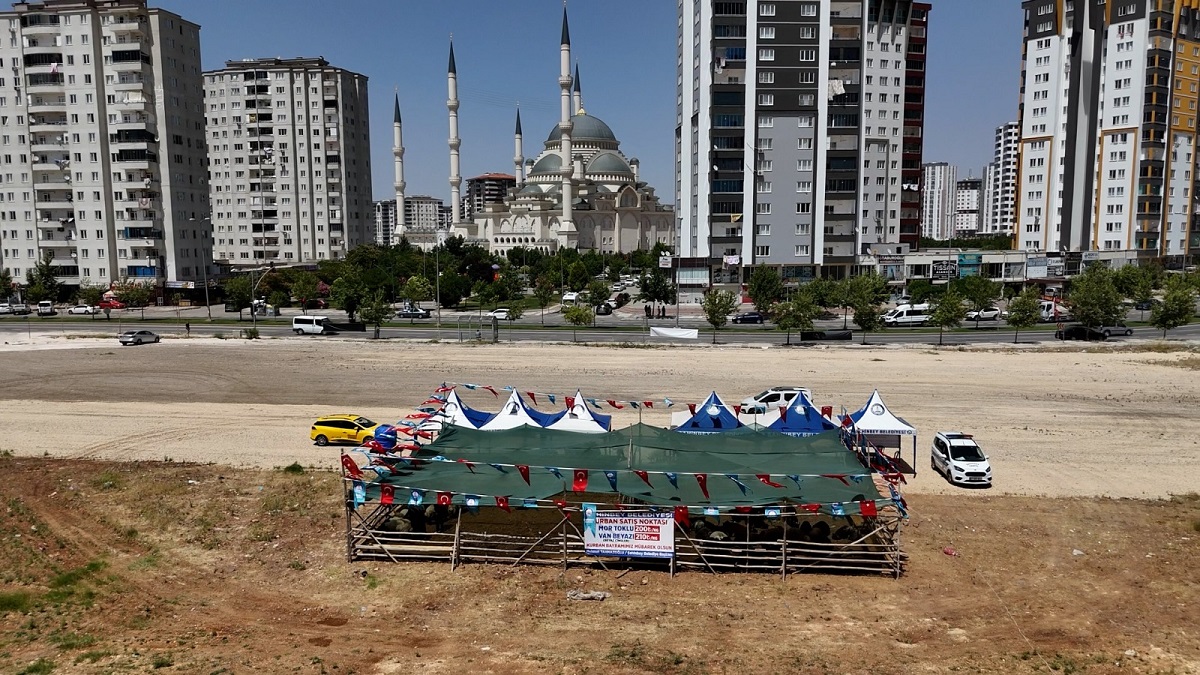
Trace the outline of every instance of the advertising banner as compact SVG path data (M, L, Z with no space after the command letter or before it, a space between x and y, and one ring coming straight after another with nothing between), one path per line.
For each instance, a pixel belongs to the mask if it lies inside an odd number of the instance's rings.
M659 260L658 264L659 268L668 269L673 268L673 260L672 256L668 255L659 256Z
M1036 279L1048 277L1049 267L1049 257L1028 257L1026 265L1026 277Z
M663 558L673 558L674 546L674 518L672 512L628 511L600 511L597 504L585 503L583 509L585 554L600 556Z
M958 254L958 274L959 278L963 278L971 276L979 276L980 270L982 263L982 254Z
M957 264L957 260L937 260L932 262L931 269L931 274L933 279L947 281L958 277L958 273Z

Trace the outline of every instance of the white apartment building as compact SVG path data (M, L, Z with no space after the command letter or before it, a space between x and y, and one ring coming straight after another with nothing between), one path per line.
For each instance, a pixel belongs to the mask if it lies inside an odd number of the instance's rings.
M373 226L368 240L379 246L391 246L396 224L396 199L373 202Z
M224 69L204 72L206 126L215 258L236 265L289 264L341 258L353 247L369 240L374 216L371 198L371 177L367 77L333 66L322 58L228 60Z
M443 200L427 195L416 195L404 197L404 207L406 231L434 231L442 222ZM404 235L396 233L396 200L374 201L374 231L371 240L379 246L390 246L398 244Z
M981 209L983 193L983 179L970 177L956 181L954 204L954 237L973 237L980 233L981 225Z
M59 280L68 285L107 285L126 278L179 287L216 270L205 268L211 249L204 150L199 26L165 10L147 7L145 0L47 0L16 3L11 11L0 12L0 26L8 27L8 39L0 41L0 256L18 281L46 251L52 254Z
M921 216L921 229L923 237L939 240L944 240L953 236L955 224L955 196L957 181L957 168L945 162L923 164Z
M1016 217L1017 176L1019 167L1020 125L1014 121L1000 126L995 131L993 160L985 170L984 180L983 211L981 233L991 234L1004 233L1012 233Z

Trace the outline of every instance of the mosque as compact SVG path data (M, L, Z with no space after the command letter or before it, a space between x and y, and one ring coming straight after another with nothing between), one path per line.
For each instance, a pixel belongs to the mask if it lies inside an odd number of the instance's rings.
M548 134L542 152L528 161L524 156L520 111L516 114L514 163L516 184L503 203L492 203L466 223L462 216L457 80L453 43L449 47L448 94L451 206L451 223L436 229L408 227L404 221L404 182L402 126L398 95L395 103L393 148L397 210L396 238L405 237L414 245L428 249L444 241L447 236L459 236L499 254L516 247L535 248L551 254L562 248L624 253L653 247L657 243L675 246L675 220L672 206L660 204L653 188L639 180L639 161L622 154L619 141L608 125L584 110L578 65L573 78L570 71L571 49L566 11L564 7L560 49L560 121Z

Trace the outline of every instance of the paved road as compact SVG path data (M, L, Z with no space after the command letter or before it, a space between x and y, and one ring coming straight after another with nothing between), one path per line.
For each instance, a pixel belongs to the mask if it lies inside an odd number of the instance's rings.
M652 338L635 322L623 322L629 327L606 326L602 324L596 328L541 328L535 319L532 325L526 319L516 323L502 322L499 332L500 341L585 342L679 344L711 342L711 329L701 329L698 341ZM0 317L0 335L20 335L29 332L59 332L63 334L110 333L115 336L120 330L143 328L162 333L184 333L184 323L172 321L140 321L135 316L112 321L63 318L44 320L35 317ZM382 338L454 341L475 341L477 323L462 323L461 331L457 322L444 320L440 331L432 322L386 326L381 331ZM1002 324L989 327L986 322L980 330L969 329L944 334L946 344L1012 343L1014 331ZM717 341L728 344L784 344L784 334L772 328L755 326L721 330ZM899 328L871 334L867 337L868 344L937 344L938 332ZM198 336L226 335L235 337L241 329L250 328L252 323L246 321L239 325L209 324L202 319L191 321L191 333ZM266 321L258 323L260 334L265 337L294 337L289 324L281 321ZM1172 330L1168 336L1177 339L1200 339L1200 323ZM1022 331L1021 341L1053 341L1053 330ZM1153 339L1161 336L1161 331L1148 327L1133 328L1133 338ZM334 337L313 337L304 339L359 339L373 335L369 329L366 333L346 332ZM841 321L827 321L817 328L840 329ZM650 325L674 327L674 320L653 320ZM681 326L699 328L696 321L682 321ZM491 340L491 329L484 329L483 338ZM855 331L854 342L861 342L861 332ZM793 335L793 343L799 342L798 336ZM824 344L848 344L843 341ZM1114 342L1129 338L1113 338Z

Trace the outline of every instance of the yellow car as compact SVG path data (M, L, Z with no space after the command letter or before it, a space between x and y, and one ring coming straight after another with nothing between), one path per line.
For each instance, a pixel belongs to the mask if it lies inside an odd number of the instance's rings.
M344 442L358 445L369 440L373 440L375 431L380 425L362 416L350 414L337 414L320 417L313 423L310 433L310 438L319 446L324 446L332 442Z

